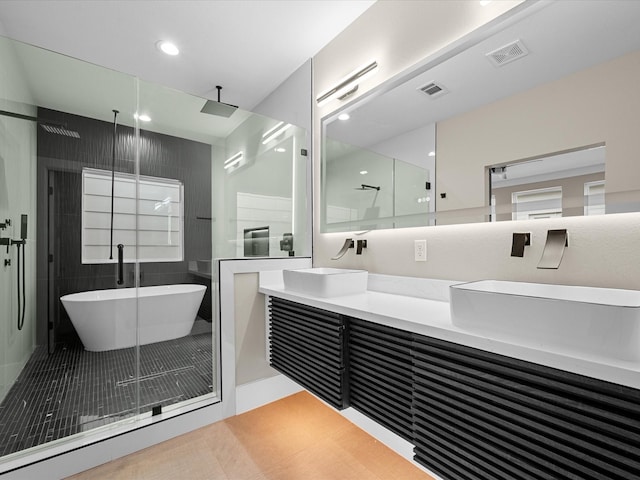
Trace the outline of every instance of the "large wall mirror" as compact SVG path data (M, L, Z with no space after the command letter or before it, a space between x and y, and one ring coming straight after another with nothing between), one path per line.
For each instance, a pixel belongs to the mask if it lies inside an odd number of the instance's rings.
M640 210L640 48L637 26L640 21L640 1L595 1L583 2L536 2L477 36L472 45L444 58L429 58L399 79L394 79L322 120L322 231L329 232L614 213Z

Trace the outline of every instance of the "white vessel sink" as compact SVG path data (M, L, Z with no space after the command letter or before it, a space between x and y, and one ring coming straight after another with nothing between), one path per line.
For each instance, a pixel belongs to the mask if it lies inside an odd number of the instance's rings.
M450 286L450 305L452 322L455 326L484 336L553 352L636 362L640 360L640 291L589 287L554 285L506 281L485 280Z
M283 270L283 275L285 290L289 290L295 292L311 296L326 297L331 297L363 293L367 290L367 284L368 272L363 270L355 270L331 268L309 268L311 269L287 270Z

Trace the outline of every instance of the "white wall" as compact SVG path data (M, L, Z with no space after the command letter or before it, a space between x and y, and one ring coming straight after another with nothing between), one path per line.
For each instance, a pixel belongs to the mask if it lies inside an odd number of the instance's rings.
M368 232L361 237L369 240L368 247L360 257L351 252L338 261L330 261L349 234L321 234L317 221L314 226L314 265L365 269L378 273L460 280L489 278L640 289L640 277L637 273L640 262L640 213L591 217L578 217L536 221L442 226ZM393 78L415 63L465 35L518 2L493 2L488 5L492 10L481 9L478 2L379 2L375 4L314 58L315 96L371 57L376 58L381 72L361 85L356 97L361 96L389 78ZM567 228L569 232L569 246L558 270L538 270L536 266L541 256L547 229ZM510 257L511 238L512 232L532 232L532 245L526 248L524 258ZM314 111L314 129L320 133L320 119L343 106L338 100ZM413 241L426 238L428 261L423 263L413 262ZM320 166L317 160L314 165L316 218L319 218L320 192ZM319 137L314 143L317 159L320 146ZM625 161L633 162L637 155Z
M287 122L310 131L312 122L311 85L311 67L313 62L309 59L293 73L279 86L257 105L253 110L253 112L272 118Z
M370 149L381 154L413 164L422 168L426 168L432 171L435 167L435 161L433 157L429 157L428 153L435 150L435 144L436 128L435 124L430 124L423 127L402 134L374 145Z
M235 291L235 322L236 385L241 385L277 375L277 371L272 368L267 361L266 340L265 295L258 293L258 273L239 273L234 275Z

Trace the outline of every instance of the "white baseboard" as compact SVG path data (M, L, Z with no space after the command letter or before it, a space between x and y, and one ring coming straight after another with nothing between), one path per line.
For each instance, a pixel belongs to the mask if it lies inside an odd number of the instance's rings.
M242 385L236 386L236 414L241 414L267 404L301 391L304 389L283 375L276 375L276 376Z

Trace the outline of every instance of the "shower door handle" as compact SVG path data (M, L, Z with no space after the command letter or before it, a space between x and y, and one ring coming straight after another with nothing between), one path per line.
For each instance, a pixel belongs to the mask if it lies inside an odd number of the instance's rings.
M117 284L122 286L123 282L123 254L124 246L123 244L119 244L117 245L118 253L118 263Z

